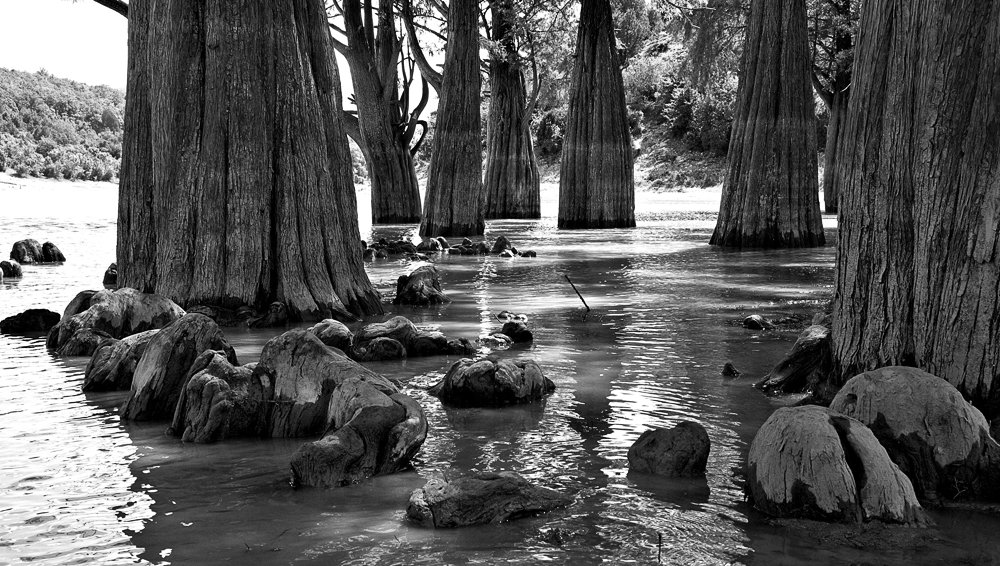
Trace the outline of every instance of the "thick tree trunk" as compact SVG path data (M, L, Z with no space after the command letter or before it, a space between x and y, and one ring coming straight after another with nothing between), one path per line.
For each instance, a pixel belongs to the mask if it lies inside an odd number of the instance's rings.
M886 0L864 4L854 83L845 136L855 144L842 152L839 166L844 180L835 304L834 351L842 378L885 365L914 365L948 380L990 417L1000 412L1000 221L1000 111L996 104L1000 89L1000 0Z
M824 153L824 174L823 179L824 201L824 209L827 214L836 214L838 210L839 187L841 183L836 165L836 158L839 146L843 143L846 116L849 99L849 90L837 90L831 94L829 107L830 119L827 131L827 136Z
M341 93L322 2L318 0L243 1L135 0L130 3L128 104L125 120L124 161L120 185L118 253L119 285L162 294L185 306L208 304L229 307L248 305L261 309L275 301L284 302L293 318L323 318L342 306L358 314L381 312L379 299L363 270L349 152L341 118Z
M486 218L540 218L540 180L529 128L532 117L527 113L527 97L525 79L518 58L513 26L513 3L509 0L495 0L491 5L493 38L502 51L490 60L489 75L491 93L487 129L487 151L484 184Z
M710 244L740 248L757 247L797 247L820 246L825 243L819 207L815 132L805 0L753 0L749 17L729 153L729 169L725 179L718 222Z
M429 166L423 218L419 235L428 237L482 235L485 227L483 200L480 109L481 78L479 73L478 24L478 6L476 0L452 0L449 4L448 37L436 130L433 140L433 150Z
M609 0L582 0L580 21L561 161L558 228L614 228L635 226L634 205L633 153L627 118L621 69L614 33L612 11Z
M372 220L373 224L414 223L420 221L420 198L417 178L409 145L404 135L404 117L400 115L397 96L398 82L395 70L399 43L394 26L395 17L390 2L379 3L378 34L374 45L366 31L362 18L361 0L346 0L344 4L345 24L348 48L344 54L349 66L354 87L361 141L367 162L371 186Z

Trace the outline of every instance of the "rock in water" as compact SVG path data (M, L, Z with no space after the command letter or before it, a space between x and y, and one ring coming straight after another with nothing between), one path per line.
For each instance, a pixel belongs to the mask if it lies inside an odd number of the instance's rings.
M325 345L336 348L346 353L351 351L353 340L353 334L346 325L339 321L331 319L325 319L313 326L308 330L323 342Z
M491 249L491 253L495 255L500 253L506 250L510 250L512 246L509 240L505 236L501 235L495 241ZM512 253L509 257L513 257Z
M266 397L271 393L263 382L253 376L254 363L247 366L233 366L225 356L216 351L209 350L204 352L193 362L177 403L168 433L180 437L185 442L207 443L235 437L260 436L266 426Z
M456 406L477 407L491 407L527 403L539 400L556 389L554 383L543 375L537 363L532 360L501 360L491 357L479 360L462 359L454 363L444 378L429 390L431 394L437 396L443 403Z
M512 321L504 324L501 330L501 332L511 338L514 343L527 343L533 341L533 335L524 322Z
M160 329L154 329L125 337L121 340L110 338L98 346L86 368L82 391L97 391L130 390L134 372L152 337L158 333Z
M397 282L396 296L393 301L394 304L425 305L449 303L450 299L444 294L441 288L439 273L435 267L426 265L418 268L408 275L401 275Z
M156 328L162 328L183 316L185 311L172 301L159 295L142 293L129 287L115 290L104 290L88 295L90 290L77 295L67 308L62 319L50 332L47 339L47 346L51 349L59 350L78 330L89 328L100 331L118 339L137 333ZM82 309L85 305L86 309L71 315L74 310Z
M683 421L671 429L661 428L645 431L630 448L627 455L630 469L635 472L656 474L671 477L699 477L704 476L710 449L710 442L707 432L701 424L690 421Z
M522 517L534 515L567 506L572 502L572 498L549 488L534 486L518 474L511 472L484 473L451 481L432 479L411 494L407 511L408 518L422 526L437 528L448 528L484 524L495 524Z
M420 329L404 317L398 316L381 323L368 324L354 335L354 356L359 359L370 358L367 350L372 342L380 338L389 338L404 346L407 357L414 357L449 354L467 355L476 351L475 347L466 339L450 339L440 332ZM399 359L397 358L381 358L385 359ZM386 346L382 347L388 351Z
M989 424L981 412L966 401L955 387L945 380L913 367L885 367L855 376L846 383L832 400L831 409L856 419L870 428L893 460L911 479L919 497L934 501L942 497L976 496L1000 498L1000 448L989 432Z
M62 320L68 319L89 309L91 306L93 298L98 292L94 290L85 290L78 293L70 302L64 310L61 321Z
M15 242L12 247L9 258L21 264L30 264L39 263L43 261L42 245L36 240L32 239L26 239Z
M45 333L59 322L60 318L60 314L44 309L29 309L21 313L6 318L0 321L0 333L16 335Z
M42 246L42 262L47 263L62 263L66 261L66 258L59 248L53 242L45 242Z
M112 288L117 286L118 275L117 264L116 262L110 264L104 274L102 283L105 288Z
M366 342L364 346L357 348L353 352L353 357L359 361L363 362L401 360L407 358L407 352L405 346L393 338L385 337L378 337L370 341Z
M747 488L748 496L756 508L772 516L803 518L839 522L856 522L877 519L889 523L922 524L926 519L909 480L893 462L873 434L860 422L817 405L777 409L760 429L752 442L748 455Z
M720 374L726 377L737 377L741 375L741 372L730 362L726 362Z
M190 369L198 356L207 350L221 351L233 366L237 363L235 353L216 323L204 315L194 313L185 315L153 336L135 370L129 396L125 400L120 412L123 421L171 419Z
M416 401L401 393L387 394L371 383L357 378L349 378L334 390L330 404L333 420L333 430L320 440L303 445L291 458L292 485L333 487L354 483L372 476L392 473L406 468L425 440L428 427L423 411Z
M271 384L274 392L272 406L265 435L272 437L297 437L319 435L329 430L333 423L330 414L330 398L336 388L348 378L356 378L369 382L377 389L388 395L398 393L397 388L384 377L362 366L323 344L316 336L305 330L291 330L271 340L264 346L260 360L254 371L254 376Z
M7 278L19 278L23 277L23 271L21 265L15 260L4 261L0 261L0 280Z
M760 315L752 315L745 318L742 322L744 328L755 330L769 330L774 328L774 325L769 321Z

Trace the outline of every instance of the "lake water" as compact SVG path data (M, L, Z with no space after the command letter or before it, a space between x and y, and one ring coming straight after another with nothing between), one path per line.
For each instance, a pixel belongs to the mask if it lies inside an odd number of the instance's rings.
M545 404L496 410L446 409L424 391L456 360L444 356L370 365L373 369L401 381L427 412L431 431L411 471L331 490L289 488L288 461L302 440L240 440L211 445L184 444L163 434L164 424L122 425L116 413L124 393L84 394L80 390L86 358L55 359L46 352L43 340L0 336L0 563L351 564L644 564L991 563L1000 557L994 537L1000 522L987 516L935 511L936 528L887 530L905 542L876 548L845 538L778 528L745 505L737 474L756 429L783 400L766 398L750 387L790 348L795 332L754 332L737 324L747 314L811 316L832 296L834 249L733 252L707 246L720 196L714 191L637 195L637 228L628 230L560 231L555 228L556 190L546 184L542 221L489 221L487 238L505 234L518 248L536 250L537 259L443 256L436 259L451 305L418 309L386 305L386 310L457 337L477 338L500 328L493 315L504 309L529 315L535 343L501 355L534 358L558 387ZM69 260L62 266L26 266L23 280L0 284L0 319L35 306L60 312L79 290L99 288L103 271L114 258L116 191L108 184L33 182L22 188L0 185L0 252L25 236L57 243ZM438 531L414 527L404 520L408 494L437 474L513 470L540 484L574 494L573 506L549 514L502 525ZM694 419L706 426L713 445L705 481L660 480L628 474L626 451L643 430ZM256 360L263 344L282 330L225 330L242 364ZM384 260L368 265L369 277L390 298L397 276L415 267L408 261ZM367 191L360 192L363 238L414 236L416 226L368 226ZM722 378L720 368L730 360L745 374L739 379ZM588 316L564 276L569 274L592 309ZM835 220L827 217L828 241L835 241ZM561 545L547 534L559 528Z

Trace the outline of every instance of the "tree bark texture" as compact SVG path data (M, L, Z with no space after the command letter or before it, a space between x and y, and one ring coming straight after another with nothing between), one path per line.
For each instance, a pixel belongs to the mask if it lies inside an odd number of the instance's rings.
M841 154L840 167L845 189L842 199L835 303L834 350L842 378L885 365L914 365L951 382L990 418L1000 413L1000 149L1000 57L1000 0L884 0L864 4L854 87L845 135L855 143Z
M635 226L634 203L633 152L627 117L621 69L614 33L612 11L609 0L582 0L574 68L571 80L569 103L561 162L558 228L614 228Z
M724 183L720 213L710 244L737 248L822 246L825 242L819 205L815 132L805 0L753 0L750 11L728 159L729 167Z
M498 47L489 65L490 103L487 127L487 146L484 184L486 218L519 218L540 219L540 178L531 138L526 87L522 66L518 60L517 47L514 35L513 4L512 0L495 0L491 5L493 39Z
M405 117L401 115L398 103L398 79L396 70L400 46L394 24L395 18L391 2L379 2L377 35L368 34L362 16L362 0L344 0L345 25L348 47L344 54L349 66L354 87L362 149L367 161L371 184L372 220L373 224L415 223L420 221L420 199L417 176L405 131Z
M485 227L482 176L480 105L481 80L479 70L478 4L473 0L452 0L449 4L448 35L437 123L428 173L423 219L420 228L420 235L425 237L482 235Z
M836 163L836 158L839 146L843 143L846 117L849 99L849 90L845 89L841 91L834 91L830 96L829 112L830 116L824 153L824 173L823 177L824 207L825 213L834 214L838 212L838 201L840 189L840 180Z
M324 318L340 305L358 314L381 313L379 299L363 270L350 156L341 116L341 94L323 4L319 0L242 1L136 0L130 3L128 97L119 205L118 259L119 285L162 294L185 306L204 304L231 307L246 305L262 309L275 300L286 304L293 318Z

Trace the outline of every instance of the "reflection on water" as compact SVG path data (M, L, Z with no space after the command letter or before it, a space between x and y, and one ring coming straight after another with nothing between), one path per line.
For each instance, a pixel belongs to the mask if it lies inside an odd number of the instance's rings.
M390 311L451 335L475 338L500 329L494 315L504 309L528 315L536 341L499 355L535 358L558 389L544 404L500 409L444 409L425 389L441 378L455 359L439 357L370 364L375 370L400 381L427 411L431 431L411 471L340 489L293 491L288 485L288 462L300 440L239 440L211 446L185 445L163 435L163 424L120 425L116 412L124 394L85 395L79 391L85 359L55 360L46 353L42 339L0 338L0 564L15 561L190 564L314 562L328 564L656 563L695 564L816 562L814 545L769 525L746 508L735 470L740 467L754 432L777 404L749 388L791 344L793 334L752 332L732 323L748 313L811 315L831 296L833 249L731 252L707 247L719 194L639 195L639 226L634 230L556 231L553 190L543 198L543 221L491 221L488 238L506 234L518 248L536 250L538 258L435 257L452 304L430 309L386 305ZM27 236L57 242L70 260L65 266L26 267L24 280L0 285L0 318L33 306L61 310L80 288L95 288L114 253L114 191L92 187L85 195L56 189L47 197L80 206L61 206L50 213L14 205L0 210L0 247ZM432 476L512 469L542 484L572 493L576 502L567 509L505 525L435 532L409 526L404 514L408 494ZM713 443L705 480L668 480L628 474L626 450L644 430L685 420L702 422ZM845 544L821 551L825 559L907 564L921 558L948 556L974 533L997 528L997 521L942 514L932 551L916 549L872 556ZM254 361L265 342L283 330L226 330L241 362ZM383 294L392 295L398 275L415 267L409 261L383 260L369 265L369 275ZM362 226L365 239L415 237L415 226L368 227ZM747 377L733 380L719 375L725 361L732 361ZM0 202L30 202L28 195L0 191ZM564 276L569 274L592 309L588 314ZM985 557L998 555L988 542Z

